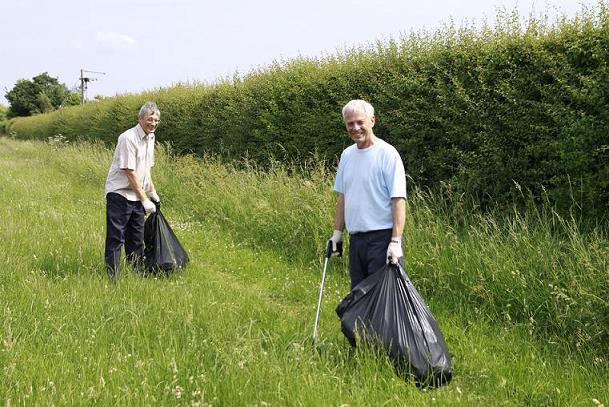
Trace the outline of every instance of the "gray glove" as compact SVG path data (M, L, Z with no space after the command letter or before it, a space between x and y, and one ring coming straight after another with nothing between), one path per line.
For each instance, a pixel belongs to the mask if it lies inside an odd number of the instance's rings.
M152 213L156 212L156 205L149 199L144 199L146 200L142 201L142 204L144 208L146 215L152 214Z

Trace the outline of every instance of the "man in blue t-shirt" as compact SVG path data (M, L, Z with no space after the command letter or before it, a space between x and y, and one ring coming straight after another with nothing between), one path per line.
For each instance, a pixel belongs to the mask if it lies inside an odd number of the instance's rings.
M371 274L377 271L387 262L403 262L402 236L405 220L406 179L403 163L399 154L395 148L375 135L373 129L375 123L374 108L370 103L362 100L352 100L343 107L342 114L347 131L354 143L342 152L335 181L334 190L338 192L335 220L335 230L329 241L332 245L332 256L339 255L339 244L342 240L343 229L347 229L350 238L349 265L352 288Z

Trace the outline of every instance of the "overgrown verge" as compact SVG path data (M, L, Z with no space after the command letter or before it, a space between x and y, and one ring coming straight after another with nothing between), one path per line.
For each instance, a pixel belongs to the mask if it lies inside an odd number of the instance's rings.
M185 271L170 279L143 279L126 272L118 285L109 285L103 273L104 182L113 151L98 143L73 143L57 137L46 143L0 139L0 190L4 199L0 209L4 225L0 230L0 301L3 317L0 323L0 392L8 403L74 404L85 399L102 404L175 403L243 405L260 403L320 405L335 404L368 405L372 399L387 404L491 405L496 404L573 405L607 403L607 279L609 242L602 232L583 234L571 222L531 205L526 213L507 217L471 214L456 195L450 202L445 196L419 193L410 195L405 248L407 271L440 322L456 364L452 385L426 392L404 383L380 355L361 349L350 352L332 307L346 294L348 283L344 262L332 259L324 292L319 353L310 348L310 336L318 293L324 244L332 229L332 174L319 164L296 170L278 162L263 171L253 165L236 167L211 157L177 156L161 146L153 172L165 213L193 259Z
M211 85L182 85L138 95L124 95L44 115L10 121L7 131L19 137L43 139L61 134L69 139L101 140L111 144L120 132L133 124L136 110L146 98L159 102L163 118L158 134L160 141L171 140L177 153L212 154L237 162L244 157L266 166L270 160L288 158L305 163L313 154L332 165L348 141L341 124L340 107L351 98L369 99L377 109L377 134L396 145L406 163L407 171L416 186L438 190L442 184L471 197L484 208L511 208L523 188L540 202L545 194L560 214L594 222L606 217L609 194L609 146L606 135L609 131L609 14L604 1L593 9L583 9L577 17L554 22L532 17L523 24L519 16L505 13L496 27L447 27L433 33L420 33L322 58L285 61Z
M575 220L561 218L547 203L539 209L529 196L521 196L526 211L515 211L508 215L482 215L469 212L459 196L453 196L450 202L444 195L416 193L410 195L408 217L404 233L407 271L426 298L441 298L447 308L464 309L492 319L525 326L532 335L583 353L601 355L609 350L609 304L605 294L609 288L609 239L600 228L584 234L580 231ZM308 270L318 268L324 245L332 231L335 197L331 189L333 175L318 163L295 170L277 161L263 171L253 164L237 167L211 157L178 156L160 145L154 177L165 207L179 214L185 224L198 224L210 233L228 237L239 247L249 248L255 252L272 253L275 257ZM101 195L111 152L100 145L69 143L64 140L54 140L48 144L62 158L53 158L50 163L68 180L89 186L99 185ZM19 146L16 142L5 141L3 146ZM234 249L227 248L226 256L231 257Z

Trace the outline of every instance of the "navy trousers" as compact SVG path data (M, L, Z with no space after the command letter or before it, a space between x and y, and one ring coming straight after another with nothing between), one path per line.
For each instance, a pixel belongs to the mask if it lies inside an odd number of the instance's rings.
M349 240L349 269L352 289L367 277L381 269L386 263L388 246L391 240L392 229L381 230L351 234ZM403 259L400 260L403 266Z
M122 246L125 245L125 253L128 261L135 266L140 266L143 259L144 249L144 232L145 212L143 206L140 201L130 201L121 195L116 193L108 193L106 196L106 229L105 252L105 263L108 274L111 279L118 278L120 270L120 261Z

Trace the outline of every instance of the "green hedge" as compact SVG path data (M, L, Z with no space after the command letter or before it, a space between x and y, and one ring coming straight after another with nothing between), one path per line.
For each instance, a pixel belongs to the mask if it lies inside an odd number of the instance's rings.
M23 138L44 138L60 134L70 139L99 139L112 144L120 132L134 124L138 107L147 99L157 100L162 112L162 123L158 131L158 141L171 141L177 152L204 155L209 153L236 160L246 157L263 165L271 159L292 159L303 163L314 154L335 166L337 156L350 141L343 127L339 109L351 98L367 98L377 110L376 134L397 146L415 186L434 189L445 187L484 207L504 209L523 201L520 191L530 191L537 200L549 199L561 213L594 220L605 216L609 196L609 13L603 2L594 10L583 10L577 17L552 23L531 19L522 25L517 15L505 15L496 27L448 27L434 33L425 33L338 53L332 57L281 62L213 85L181 85L137 95L125 95L90 103L82 107L67 108L45 115L10 120L7 131Z

